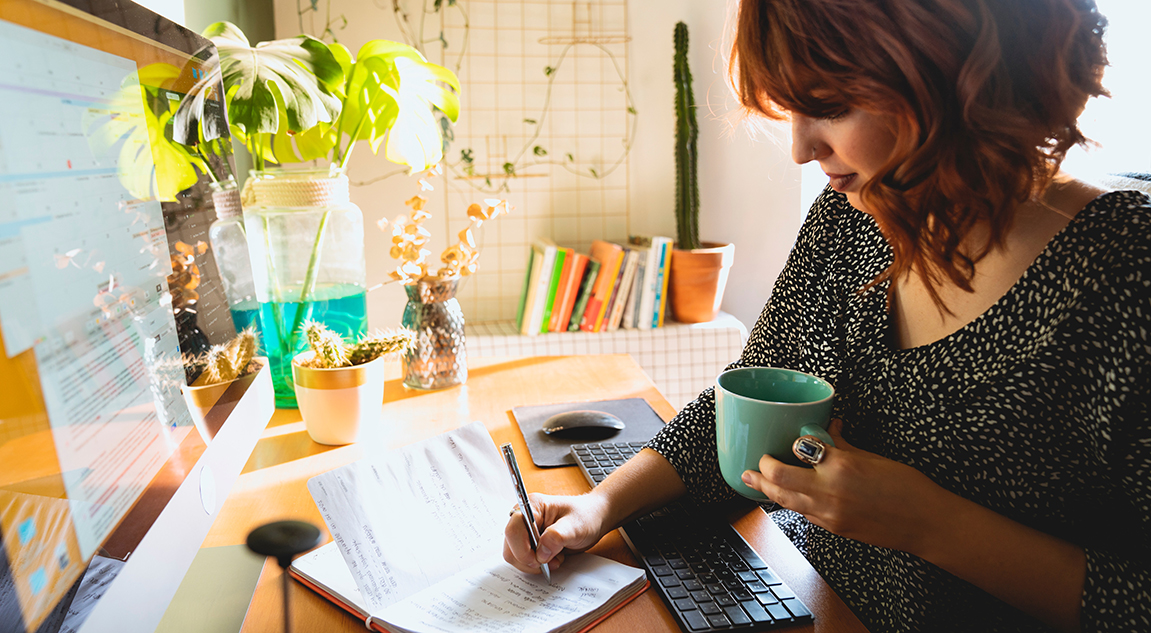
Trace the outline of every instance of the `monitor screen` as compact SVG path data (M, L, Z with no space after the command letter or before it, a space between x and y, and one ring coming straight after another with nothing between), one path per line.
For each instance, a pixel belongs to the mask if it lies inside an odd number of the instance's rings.
M176 585L191 560L141 561L151 551L195 551L219 506L217 483L229 488L255 440L251 428L214 454L229 463L213 463L207 437L197 433L181 390L194 376L186 359L234 336L235 330L208 243L208 229L214 219L210 182L229 178L233 170L215 51L210 42L128 1L2 0L0 8L0 164L0 554L0 631L82 630L120 578L150 578L154 587ZM165 537L177 544L147 545L166 513L197 512L205 517L183 521ZM194 99L198 105L194 118L186 116Z

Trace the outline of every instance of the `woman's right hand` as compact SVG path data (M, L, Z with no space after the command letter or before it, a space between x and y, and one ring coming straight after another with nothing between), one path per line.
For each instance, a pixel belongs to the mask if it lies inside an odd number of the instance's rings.
M593 493L576 496L560 496L532 493L529 498L540 534L540 545L534 553L530 547L527 529L522 516L518 511L511 516L505 528L504 559L519 570L529 573L541 573L541 564L548 564L551 569L557 568L563 561L566 553L581 552L595 545L610 528L606 523L608 505L604 495Z

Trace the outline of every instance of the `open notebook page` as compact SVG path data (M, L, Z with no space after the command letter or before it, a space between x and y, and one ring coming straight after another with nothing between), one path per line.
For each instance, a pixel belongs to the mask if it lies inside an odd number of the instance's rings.
M381 609L430 586L502 550L503 529L516 499L509 475L484 425L475 422L455 430L396 450L370 457L312 478L307 485L370 613L379 613Z

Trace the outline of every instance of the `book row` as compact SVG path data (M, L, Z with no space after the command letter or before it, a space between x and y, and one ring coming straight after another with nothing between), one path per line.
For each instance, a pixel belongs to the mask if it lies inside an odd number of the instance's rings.
M552 332L578 331L595 332L628 329L651 329L661 327L666 313L668 280L673 242L669 237L633 237L625 245L599 240L592 241L589 253L585 255L541 237L533 242L517 313L517 327L521 334L530 335Z

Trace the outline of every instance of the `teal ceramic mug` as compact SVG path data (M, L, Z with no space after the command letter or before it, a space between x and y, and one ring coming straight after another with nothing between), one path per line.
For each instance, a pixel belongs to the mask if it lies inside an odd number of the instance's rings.
M715 392L717 448L720 469L725 482L744 497L758 501L767 499L763 494L745 485L740 478L745 470L758 470L759 459L765 454L793 465L801 464L791 451L794 440L805 435L812 435L834 447L834 443L827 432L834 395L834 387L821 378L793 370L765 367L745 367L724 371L717 379Z

